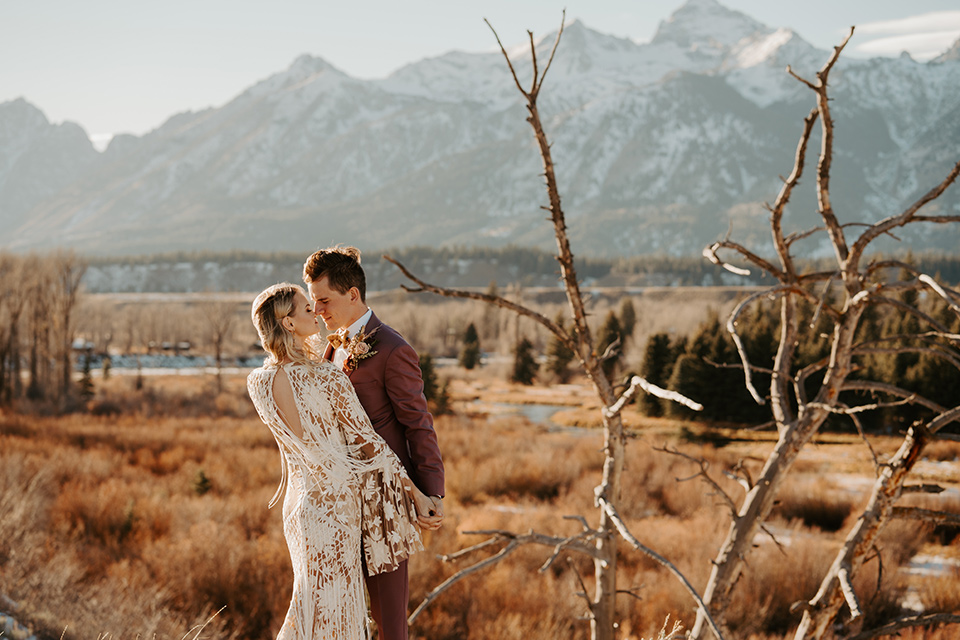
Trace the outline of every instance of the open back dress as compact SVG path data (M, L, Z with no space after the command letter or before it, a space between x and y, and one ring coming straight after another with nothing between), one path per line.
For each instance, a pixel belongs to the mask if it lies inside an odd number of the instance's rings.
M291 364L258 368L247 376L248 391L260 417L273 433L281 452L282 478L270 507L285 493L283 504L283 528L293 565L294 579L292 599L278 640L346 639L367 638L366 611L361 553L369 573L393 572L401 561L422 548L413 502L402 487L413 484L395 454L373 429L346 375L328 361L314 364ZM303 433L300 438L288 427L273 397L275 378L285 373L292 387Z

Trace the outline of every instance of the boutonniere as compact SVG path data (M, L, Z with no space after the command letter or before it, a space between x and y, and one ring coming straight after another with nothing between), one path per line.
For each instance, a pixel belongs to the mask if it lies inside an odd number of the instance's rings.
M359 331L352 337L348 339L341 335L338 340L330 340L335 348L340 347L346 351L347 355L342 366L343 371L348 374L357 368L360 361L376 355L379 352L371 348L376 344L377 340L373 337L377 330L376 328L368 334L363 333L365 327L361 327Z

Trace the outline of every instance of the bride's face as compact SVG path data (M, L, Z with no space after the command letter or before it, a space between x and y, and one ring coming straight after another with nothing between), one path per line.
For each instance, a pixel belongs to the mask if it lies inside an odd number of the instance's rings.
M316 316L314 316L312 306L306 296L301 292L297 292L294 302L294 308L290 315L284 319L285 326L296 336L302 339L315 334L319 331L319 324Z

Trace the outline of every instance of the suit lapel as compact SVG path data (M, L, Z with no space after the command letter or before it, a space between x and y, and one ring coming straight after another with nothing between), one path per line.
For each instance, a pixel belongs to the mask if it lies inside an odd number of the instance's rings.
M363 328L363 333L369 336L372 332L377 330L381 327L382 323L377 317L375 313L371 310L371 316L367 323ZM363 360L354 370L347 373L352 382L354 375L359 371L363 364Z

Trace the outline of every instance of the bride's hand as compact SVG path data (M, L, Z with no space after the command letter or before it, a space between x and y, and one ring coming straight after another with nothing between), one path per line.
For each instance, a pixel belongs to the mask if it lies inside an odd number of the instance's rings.
M442 507L438 509L435 503L435 499L425 495L415 487L413 489L413 497L419 524L423 529L430 530L437 530L441 526L443 517Z

